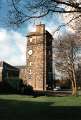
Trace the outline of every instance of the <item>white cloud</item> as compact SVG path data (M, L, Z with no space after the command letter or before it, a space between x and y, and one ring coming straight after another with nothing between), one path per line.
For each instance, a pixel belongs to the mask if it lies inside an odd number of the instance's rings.
M25 64L26 60L26 56L25 58L26 54L26 38L22 35L19 33L12 30L13 31L7 31L6 29L0 28L0 60L6 61L10 64L15 65L20 65Z
M29 24L27 28L27 31L30 32L35 32L36 30L36 25L32 24Z
M1 42L5 41L6 37L6 31L4 29L0 29L0 42L3 41Z

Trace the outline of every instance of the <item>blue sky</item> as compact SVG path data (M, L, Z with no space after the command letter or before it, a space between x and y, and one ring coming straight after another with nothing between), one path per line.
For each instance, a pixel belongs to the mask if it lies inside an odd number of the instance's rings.
M26 46L27 40L26 36L28 33L29 32L33 31L35 29L35 25L40 23L40 22L46 25L46 29L50 32L53 33L54 31L57 27L58 26L62 23L63 23L62 18L61 19L58 15L54 15L51 19L48 17L47 17L43 19L42 18L38 20L35 20L35 22L36 23L34 25L34 21L22 24L21 27L20 27L16 29L6 27L6 24L3 23L6 22L8 18L7 13L8 15L7 11L8 9L7 0L0 0L1 9L0 10L0 61L5 61L13 65L22 65L26 64Z

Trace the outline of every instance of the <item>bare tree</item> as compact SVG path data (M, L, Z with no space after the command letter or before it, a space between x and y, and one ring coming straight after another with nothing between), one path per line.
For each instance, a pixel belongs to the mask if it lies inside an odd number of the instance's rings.
M72 86L72 95L77 95L77 88L76 73L76 67L78 64L80 59L78 59L78 51L81 46L81 42L76 39L78 38L77 37L70 35L65 36L62 40L58 40L57 44L55 44L56 48L55 59L58 61L54 64L56 65L56 69L62 73L60 74L65 74L65 76L69 78L71 80ZM75 41L77 40L77 42Z
M77 13L77 14L76 18L74 16L72 19L75 19L79 17L81 17L81 2L80 2L76 0L11 0L11 2L8 0L10 5L9 13L10 21L11 19L11 24L15 24L18 25L23 23L31 19L36 19L41 17L45 17L45 16L53 14L52 15L55 13ZM70 9L65 9L66 7L70 7ZM71 20L70 21L71 23Z

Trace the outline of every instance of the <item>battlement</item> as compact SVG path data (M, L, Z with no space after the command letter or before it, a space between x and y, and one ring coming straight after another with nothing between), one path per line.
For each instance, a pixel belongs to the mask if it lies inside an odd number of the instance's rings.
M36 25L36 31L34 32L30 32L27 36L27 37L32 36L37 36L41 35L45 33L45 25L43 24L38 24L40 25Z

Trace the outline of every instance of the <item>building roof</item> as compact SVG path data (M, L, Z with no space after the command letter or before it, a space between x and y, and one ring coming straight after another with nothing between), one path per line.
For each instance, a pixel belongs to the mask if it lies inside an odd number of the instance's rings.
M35 32L32 32L28 33L29 34L25 37L34 36L39 36L43 34L44 33Z
M6 66L12 69L20 70L18 68L12 65L11 65L8 63L4 61L0 61L0 67L2 67Z
M23 66L15 66L16 68L21 69L25 69L26 67L26 65L21 65Z

